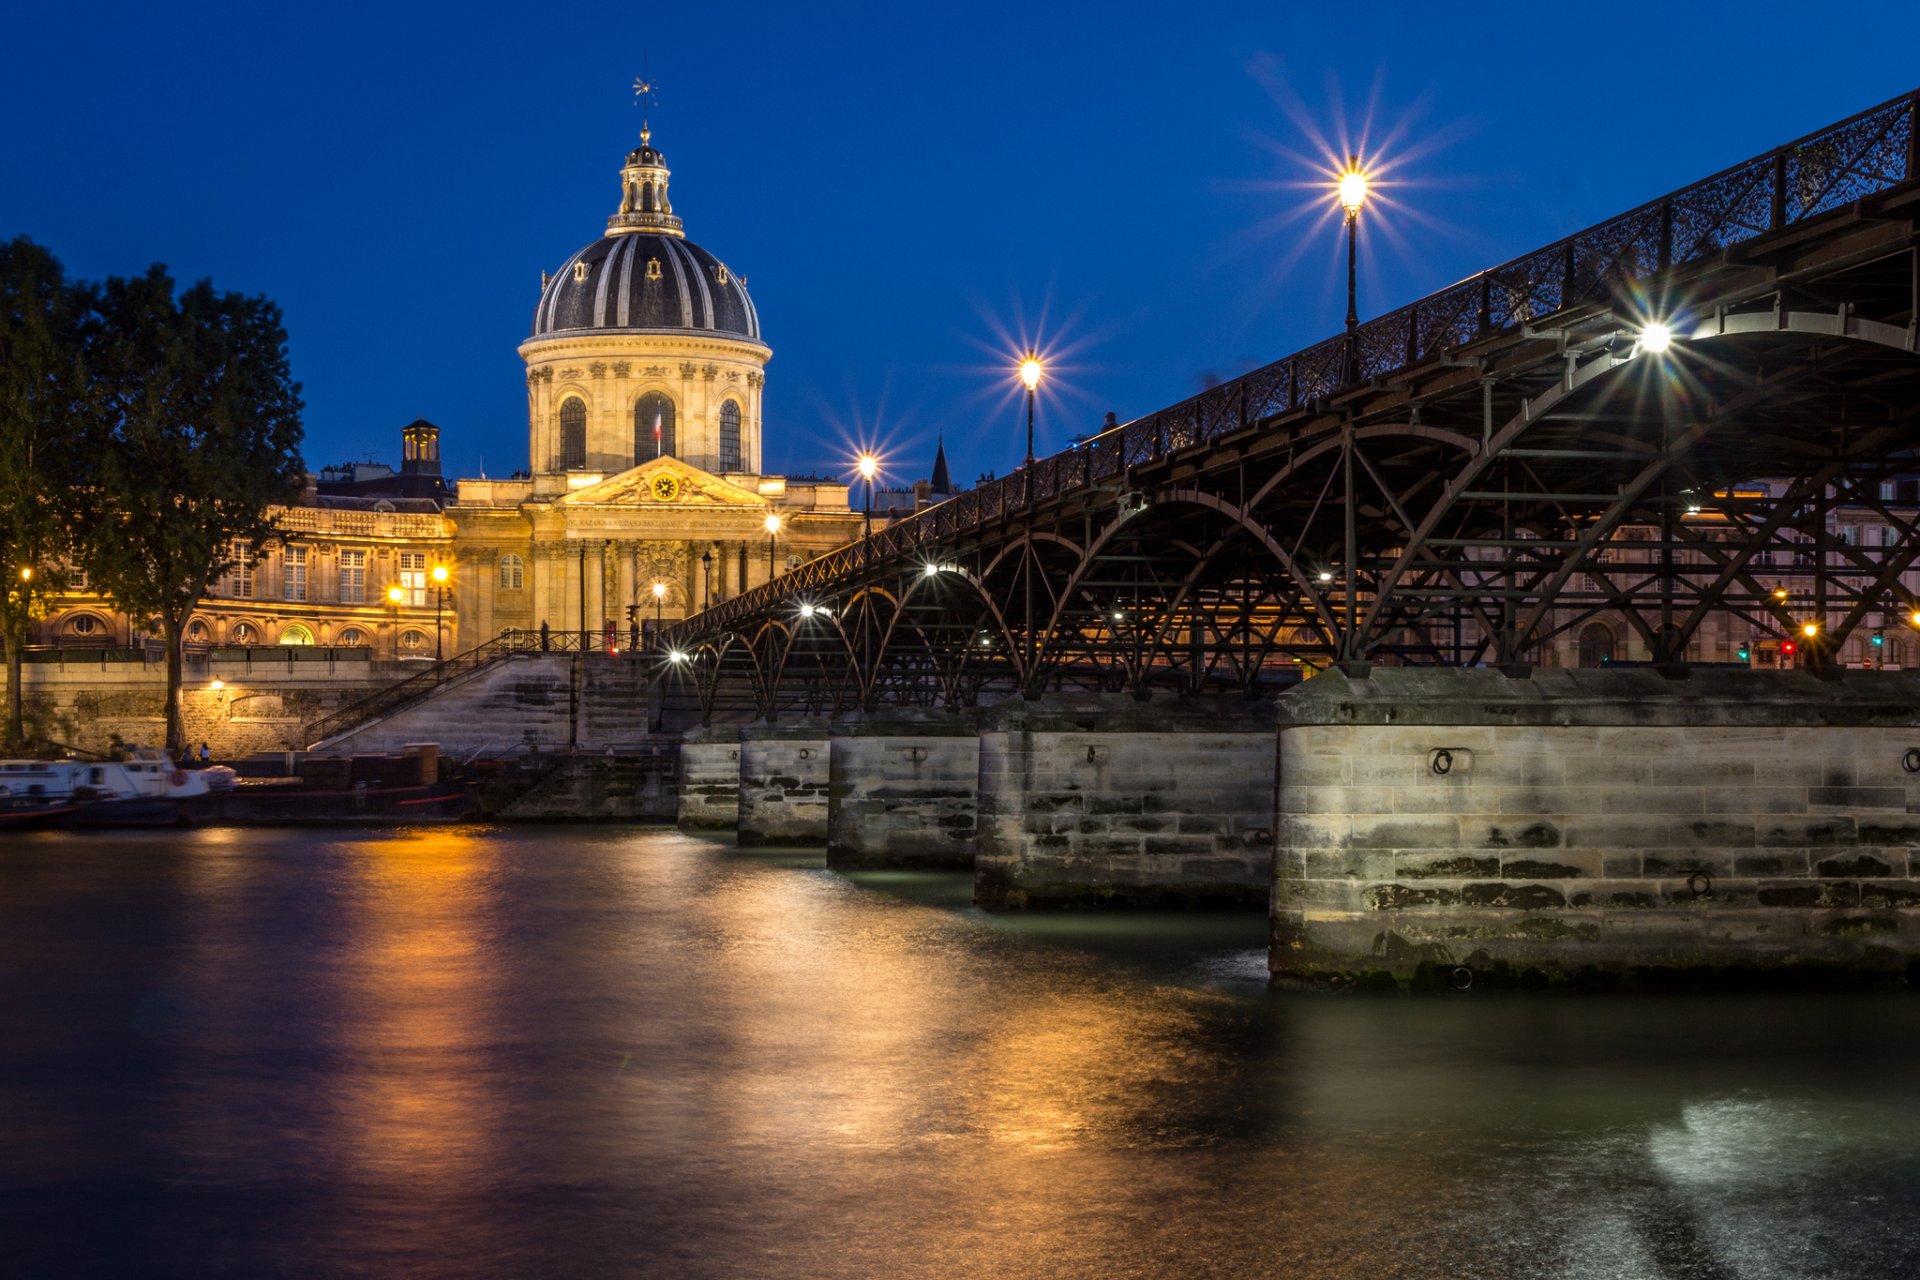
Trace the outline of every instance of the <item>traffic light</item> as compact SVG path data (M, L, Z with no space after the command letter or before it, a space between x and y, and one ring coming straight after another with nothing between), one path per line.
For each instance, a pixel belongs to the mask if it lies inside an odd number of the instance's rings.
M1790 640L1786 640L1781 643L1780 650L1783 657L1792 657L1796 651L1796 645L1794 641Z
M1871 636L1871 644L1877 648L1884 646L1885 641L1883 633L1877 632Z
M1750 660L1751 655L1750 646L1744 642L1738 647L1737 654L1739 660L1745 662Z
M636 604L630 604L625 607L625 614L627 621L631 624L638 621L639 613L639 606Z

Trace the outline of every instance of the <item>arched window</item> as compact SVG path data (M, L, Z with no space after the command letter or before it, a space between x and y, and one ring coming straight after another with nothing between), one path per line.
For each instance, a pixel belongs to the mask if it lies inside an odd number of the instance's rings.
M499 565L498 581L500 590L518 591L524 589L524 563L522 557L512 552L502 556Z
M1612 630L1600 623L1591 623L1580 632L1578 662L1581 668L1595 668L1611 663L1615 655L1615 640Z
M428 638L424 633L414 630L406 630L401 633L400 640L400 646L403 651L416 652L424 650L428 645Z
M340 631L336 644L341 647L363 647L368 643L365 633L357 628L350 627Z
M739 405L736 401L729 399L721 406L719 434L719 465L722 472L736 472L744 470L742 454L741 425L741 413Z
M208 642L211 636L210 629L205 621L198 619L194 619L187 626L185 636L187 642L197 644L203 644Z
M101 630L98 620L93 615L81 614L73 617L68 624L71 632L78 636L89 637Z
M251 623L242 622L234 625L231 632L232 642L237 645L252 645L258 640L258 631Z
M310 646L315 643L313 633L307 627L297 624L287 626L282 632L278 643L284 646Z
M676 454L675 406L671 399L659 392L650 392L640 398L634 410L635 447L634 452L635 464L642 463L661 456L672 456Z
M564 470L585 468L586 462L586 407L583 400L571 396L561 406L559 415L560 427L560 467Z

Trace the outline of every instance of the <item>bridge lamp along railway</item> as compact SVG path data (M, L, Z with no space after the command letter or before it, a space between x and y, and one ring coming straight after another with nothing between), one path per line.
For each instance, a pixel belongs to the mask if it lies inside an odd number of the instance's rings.
M1045 369L1037 350L1029 349L1019 367L1019 374L1026 390L1027 414L1025 466L1029 468L1034 464L1034 423L1036 390Z
M1347 359L1349 381L1358 379L1358 328L1356 271L1357 255L1357 223L1369 192L1370 181L1357 155L1350 155L1347 166L1337 177L1337 195L1344 212L1348 254L1346 334L1348 339Z
M1656 322L1646 325L1641 332L1638 345L1643 352L1653 355L1660 355L1665 353L1671 348L1674 338L1672 328L1664 323Z
M871 516L875 478L880 468L880 460L873 453L861 453L856 460L856 470L865 483L865 494L863 512L863 538L871 539Z
M662 611L664 599L668 592L667 583L660 581L655 581L651 586L651 590L655 603L655 636L659 635L662 629Z

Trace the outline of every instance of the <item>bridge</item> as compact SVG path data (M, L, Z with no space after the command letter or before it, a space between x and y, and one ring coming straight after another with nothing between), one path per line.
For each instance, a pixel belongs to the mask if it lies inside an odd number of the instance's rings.
M730 705L764 718L890 706L971 707L998 691L1263 694L1331 664L1359 676L1375 665L1526 668L1566 653L1595 619L1610 619L1628 649L1665 668L1703 660L1715 636L1769 638L1817 670L1868 632L1907 626L1917 600L1903 578L1920 552L1915 494L1898 482L1920 474L1916 224L1920 95L1904 95L1436 293L941 504L666 629L661 649L669 688L699 721ZM1849 539L1848 522L1891 531L1872 544Z

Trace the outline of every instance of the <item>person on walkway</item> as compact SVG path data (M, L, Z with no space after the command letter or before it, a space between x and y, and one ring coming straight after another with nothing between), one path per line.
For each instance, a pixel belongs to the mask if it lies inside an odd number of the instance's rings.
M210 761L210 751L208 743L203 741L199 748L198 758L200 763L204 766Z
M539 627L540 643L540 648L543 653L549 652L551 647L549 623L543 619Z

